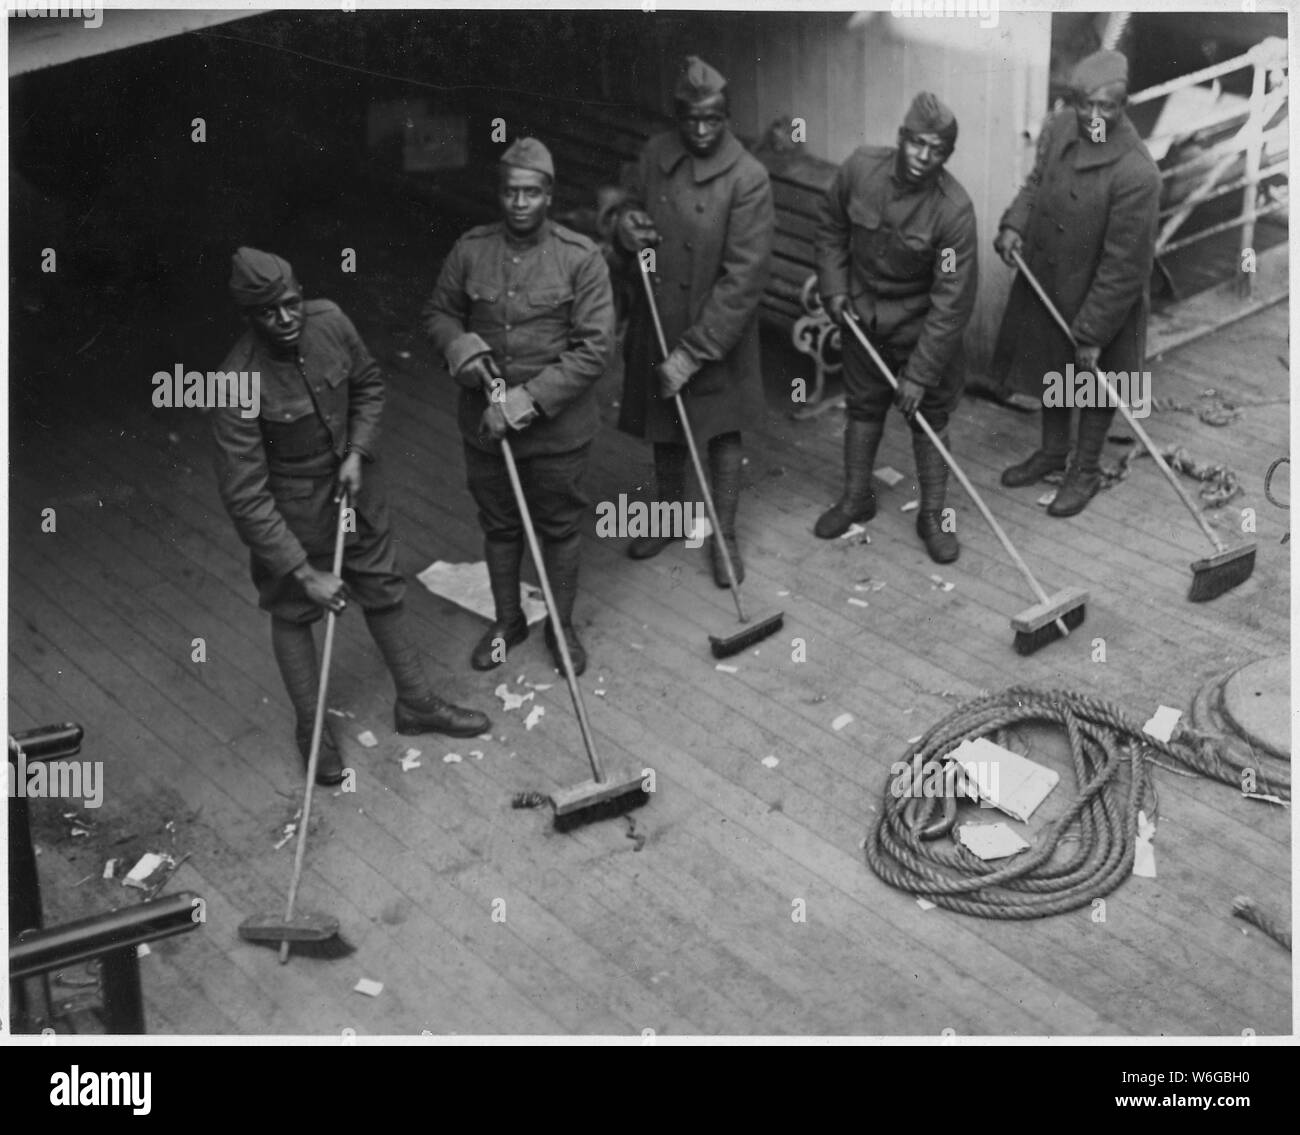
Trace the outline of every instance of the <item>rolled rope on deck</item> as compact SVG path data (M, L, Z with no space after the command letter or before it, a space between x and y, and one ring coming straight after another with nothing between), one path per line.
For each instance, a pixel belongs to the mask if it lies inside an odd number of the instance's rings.
M1150 768L1156 753L1179 766L1241 789L1241 761L1212 737L1180 724L1167 743L1148 735L1117 706L1101 698L1064 691L1015 687L968 702L954 710L908 749L903 759L926 774L964 740L994 736L1007 727L1036 723L1057 724L1065 730L1070 744L1076 793L1064 815L1039 832L1032 847L998 864L981 860L964 847L938 838L950 832L956 812L952 799L895 795L893 774L886 784L878 817L864 847L871 870L890 885L961 913L996 919L1034 919L1079 909L1112 892L1132 874L1139 811L1154 788ZM1289 781L1255 768L1256 792L1289 798ZM1058 847L1077 824L1078 849L1062 862L1052 862ZM943 807L943 819L932 818Z

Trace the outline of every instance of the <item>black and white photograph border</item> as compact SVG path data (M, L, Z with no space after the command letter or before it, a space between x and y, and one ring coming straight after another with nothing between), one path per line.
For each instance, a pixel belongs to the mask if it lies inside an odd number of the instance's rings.
M589 1038L597 1044L879 1038L913 1044L1275 1040L1294 1036L1290 466L1288 9L1266 0L1168 6L896 0L868 6L508 6L84 7L7 3L6 628L8 1035L256 1039Z

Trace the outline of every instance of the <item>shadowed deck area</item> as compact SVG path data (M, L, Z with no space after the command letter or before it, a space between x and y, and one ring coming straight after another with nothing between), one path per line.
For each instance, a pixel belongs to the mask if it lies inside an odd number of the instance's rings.
M879 460L906 475L880 498L868 543L814 540L811 523L839 490L840 417L791 422L777 397L805 360L768 343L768 424L750 438L741 531L752 608L786 610L786 631L716 671L705 637L734 627L732 605L707 575L707 552L677 547L645 564L625 559L622 540L587 539L577 620L592 660L583 685L597 738L610 762L656 770L657 794L635 817L555 835L546 810L512 810L514 792L555 789L587 775L565 688L536 632L497 674L474 674L466 659L483 623L412 584L407 602L430 670L445 695L493 712L492 741L396 737L387 674L355 612L341 621L331 702L356 793L320 792L300 902L337 916L356 953L339 961L291 960L239 941L235 926L253 911L280 911L294 847L273 848L301 801L289 711L237 539L216 495L205 422L194 412L152 409L144 364L130 396L77 398L94 374L27 383L14 403L10 500L10 730L70 719L87 727L83 758L106 763L103 808L35 800L32 808L48 924L138 899L101 875L104 859L164 850L183 860L166 887L204 895L209 919L198 932L157 944L141 964L151 1031L187 1033L481 1033L932 1034L1107 1035L1285 1033L1291 1029L1290 955L1230 916L1232 896L1245 891L1290 919L1289 813L1216 784L1159 771L1158 879L1131 879L1108 898L1104 924L1083 910L1033 923L996 923L929 909L875 879L859 849L889 772L912 738L979 690L1023 684L1098 693L1142 721L1162 703L1185 709L1206 679L1289 648L1288 516L1263 498L1264 469L1288 451L1287 307L1280 304L1152 364L1157 396L1192 405L1211 387L1243 406L1239 421L1214 429L1187 412L1159 410L1145 423L1158 440L1237 471L1246 492L1217 516L1228 541L1238 540L1238 507L1257 509L1259 560L1251 581L1209 605L1187 604L1188 564L1209 550L1149 460L1074 520L1051 520L1034 500L1045 489L1002 490L997 471L1033 448L1037 419L968 399L952 425L952 448L1049 591L1074 583L1092 592L1081 632L1024 660L1013 652L1008 618L1033 600L955 483L962 559L945 569L929 563L901 505L915 496L908 431L894 417ZM412 329L425 290L391 265L343 303L391 378L384 451L403 570L482 557L453 415L454 391ZM594 502L644 491L650 452L613 431L618 373L601 386L606 421L588 476ZM491 693L521 676L552 687L535 695L547 713L530 733ZM129 322L84 355L105 372ZM423 750L423 767L403 773L397 760L409 745ZM375 999L350 991L362 976L385 983ZM68 811L89 822L90 836L72 836ZM44 508L56 508L57 531L40 531ZM205 639L206 662L192 662L194 638Z

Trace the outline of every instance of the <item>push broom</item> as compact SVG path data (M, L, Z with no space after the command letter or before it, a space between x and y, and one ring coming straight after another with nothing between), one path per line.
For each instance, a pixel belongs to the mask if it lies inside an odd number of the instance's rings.
M553 793L554 827L565 832L584 823L619 815L648 801L641 775L610 778L598 753L581 694L565 634L561 626L558 611L510 443L504 436L500 443L513 493L519 510L547 609L593 778Z
M717 550L722 559L739 620L743 624L749 624L745 629L728 636L709 636L713 656L720 659L734 655L763 640L780 630L784 623L784 611L778 611L751 624L744 606L739 584L730 555L726 547L709 485L681 394L674 394L675 406L712 527ZM669 352L645 258L638 255L637 260L661 354L666 359Z
M923 415L918 411L915 415L917 422L959 481L1037 598L1038 603L1015 616L1010 622L1015 632L1014 647L1020 655L1027 655L1060 638L1068 637L1069 631L1084 622L1088 591L1073 587L1063 589L1049 596L1035 577L981 497ZM896 392L900 388L897 379L865 334L853 313L847 313L846 322L861 345Z
M291 880L283 918L266 915L255 915L245 920L238 928L239 936L246 941L279 945L279 962L284 965L288 960L291 944L298 943L302 952L313 956L337 958L351 954L353 948L339 938L338 920L324 915L295 913L296 898L304 863L313 792L324 728L333 644L337 614L332 607L328 612L315 716L306 774L306 785ZM340 493L332 570L336 577L341 574L346 524L347 490Z
M1162 473L1215 549L1215 554L1190 564L1193 578L1188 597L1189 602L1199 602L1211 600L1249 579L1255 566L1256 545L1252 542L1230 550L1208 524L1144 429L1136 419L1105 373L1098 368L1097 372L1113 402L1119 409ZM1012 252L1015 263L1073 347L1077 345L1069 326L1028 267L1019 252Z

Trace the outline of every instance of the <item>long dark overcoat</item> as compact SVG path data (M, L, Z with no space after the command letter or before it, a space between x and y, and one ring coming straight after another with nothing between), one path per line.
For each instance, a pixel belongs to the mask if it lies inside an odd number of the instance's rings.
M1142 367L1160 192L1158 168L1125 115L1102 143L1080 135L1074 110L1065 109L1053 116L1041 136L1033 172L999 223L1020 233L1024 241L1022 256L1081 342L1102 347L1099 366L1105 371L1138 371ZM993 362L993 375L1002 377L1006 391L1042 397L1046 372L1061 371L1075 357L1068 341L1023 277L1017 272L1001 324Z
M704 364L682 391L693 430L700 439L756 425L764 403L760 368L759 307L769 278L775 217L768 171L728 132L716 153L702 160L687 153L675 131L654 137L645 145L628 185L630 200L649 212L663 241L655 250L656 299L670 350L679 343ZM642 285L638 279L625 341L625 381L619 421L620 430L656 442L683 442L673 403L661 400L653 367L662 360ZM637 265L629 258L628 271L637 273Z

